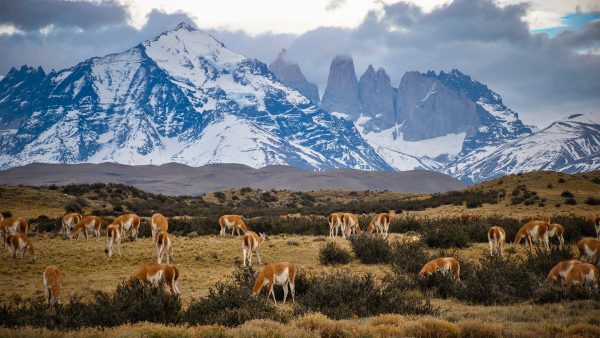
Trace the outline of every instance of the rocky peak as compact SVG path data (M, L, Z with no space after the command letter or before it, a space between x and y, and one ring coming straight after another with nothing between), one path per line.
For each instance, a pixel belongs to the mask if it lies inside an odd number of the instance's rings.
M185 22L181 22L175 27L175 31L183 29L183 30L190 31L194 31L197 29Z
M403 123L404 140L415 141L433 138L450 134L465 133L468 137L476 132L480 122L475 103L465 95L446 86L439 80L417 72L407 72L401 80L396 97L396 111L399 123Z
M32 113L33 102L38 94L44 90L43 84L47 76L44 70L40 67L36 68L24 65L20 69L12 68L0 81L0 98L4 98L0 102L0 130L6 128L12 128L22 120L27 118Z
M329 112L337 112L347 114L350 120L354 120L360 116L360 104L358 87L358 83L352 58L345 55L338 55L332 60L329 73L327 87L323 96L321 104L321 108Z
M379 68L376 72L370 64L360 79L358 84L359 90L359 97L361 104L361 110L363 115L373 118L377 118L386 124L395 123L394 102L394 91L391 85L390 79L383 68Z
M311 100L314 104L318 106L320 100L318 91L318 87L314 84L307 81L298 64L289 59L286 48L282 50L274 61L269 65L269 69L276 77L279 81L287 86L297 90Z

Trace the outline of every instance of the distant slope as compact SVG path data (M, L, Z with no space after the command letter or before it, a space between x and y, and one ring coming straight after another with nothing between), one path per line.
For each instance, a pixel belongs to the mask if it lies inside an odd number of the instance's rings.
M286 189L298 191L305 191L327 189L358 190L385 190L402 192L423 193L442 192L466 188L465 184L447 175L429 171L381 172L374 172L344 169L321 172L312 172L286 166L270 166L258 169L238 164L213 164L200 167L190 167L185 165L172 163L158 166L132 166L110 163L100 164L34 164L0 171L0 184L50 185L55 184L110 182L128 184L147 191L171 195L196 195L208 192L243 187L266 189Z
M464 157L455 158L451 167L447 173L466 182L478 182L488 180L505 175L543 170L549 170L567 173L587 172L598 169L600 154L600 113L589 113L585 114L577 114L553 123L546 128L538 132L506 144L489 153L485 151L474 152Z

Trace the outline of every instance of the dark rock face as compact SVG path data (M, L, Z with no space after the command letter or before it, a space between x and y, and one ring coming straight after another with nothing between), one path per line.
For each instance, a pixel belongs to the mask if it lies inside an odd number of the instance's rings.
M480 123L476 104L465 95L449 88L437 79L429 78L417 72L408 72L403 77L399 86L396 98L397 112L397 122L403 125L404 140L415 141L433 138L449 134L466 132L468 137L475 134Z
M269 69L276 77L279 81L287 86L297 90L318 106L320 101L318 87L314 84L307 81L298 64L289 60L286 56L287 52L284 48L278 56L276 60L269 65Z
M533 134L532 130L519 119L518 114L504 105L501 96L496 93L483 84L477 81L457 70L454 69L448 73L442 71L437 75L431 71L422 75L430 78L437 79L449 88L466 96L476 104L480 120L479 129L473 134L468 134L463 147L462 156L474 150L485 146L496 145L515 140L521 137Z
M26 119L32 114L32 110L36 97L43 88L46 77L44 70L40 67L34 68L25 65L18 69L12 68L0 82L0 130L7 128L14 128L22 121Z
M378 117L385 124L392 124L396 121L394 107L394 90L391 85L390 79L383 68L379 68L376 72L370 64L365 73L361 76L358 84L359 92L359 98L363 115L374 118Z
M323 96L321 104L321 108L329 112L341 112L347 114L350 120L354 120L360 116L360 111L361 107L359 99L358 83L352 58L348 56L336 56L332 61L330 68L327 87Z

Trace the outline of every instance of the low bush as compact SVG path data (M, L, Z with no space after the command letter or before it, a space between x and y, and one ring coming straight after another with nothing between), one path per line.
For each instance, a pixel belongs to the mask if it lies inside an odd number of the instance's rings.
M255 280L255 271L250 267L243 267L238 262L233 274L229 278L228 282L217 282L214 287L210 287L208 296L198 299L193 299L184 314L185 322L191 325L209 325L214 324L228 326L237 326L242 324L246 321L256 319L270 319L280 321L286 320L277 310L271 300L263 296L252 296L251 290ZM304 285L300 282L297 274L296 279L297 289L304 290Z
M429 300L417 293L398 290L395 284L385 280L379 284L371 274L355 275L343 270L337 270L330 273L307 277L307 288L301 298L295 310L295 314L304 314L314 312L320 312L333 319L343 319L355 317L366 317L386 313L408 314L415 315L436 314L437 310L430 304Z
M55 232L60 230L62 220L58 218L54 219L50 218L44 215L41 215L36 218L29 221L30 225L38 232Z
M391 251L390 245L388 241L380 236L364 235L354 235L349 238L351 247L358 259L365 264L372 264L385 263L389 262Z
M545 303L557 303L567 301L589 299L593 299L600 302L600 291L597 289L591 289L584 287L563 288L555 285L550 286L544 285L535 291L533 297L534 302L542 304Z
M456 290L456 297L475 304L496 305L509 304L529 298L538 287L543 280L542 276L530 272L523 268L523 262L518 258L509 257L503 259L497 256L492 257L487 255L479 261L479 265L473 268L470 277L463 273L461 287Z
M472 233L473 229L473 224L466 224L454 219L453 221L441 222L435 226L431 226L425 229L424 234L424 241L428 246L438 248L448 248L452 247L461 248L467 247L471 243L473 235Z
M563 197L567 198L571 198L575 196L570 192L571 191L566 190L562 192L560 196Z
M548 252L537 248L523 256L494 257L488 256L481 258L478 264L473 266L465 262L461 262L461 282L457 287L445 285L443 279L432 285L446 292L446 297L451 295L475 304L496 305L508 304L537 297L538 289L542 286L547 274L554 265L563 260L571 259L571 246L563 249L553 248Z
M590 196L583 202L589 205L600 205L600 198L595 198Z
M431 259L430 255L426 252L426 247L420 240L401 239L391 243L391 255L389 261L394 269L401 270L414 274L418 273L422 266Z
M323 246L322 246L319 252L319 260L321 264L326 265L343 264L347 264L351 261L350 252L340 247L334 242L328 242Z
M577 201L573 198L567 198L564 203L567 205L576 205L577 203Z
M178 324L181 319L181 302L179 296L168 293L162 284L157 287L143 284L137 280L131 283L119 285L115 293L95 292L91 300L85 302L81 296L71 296L69 302L63 305L58 304L52 307L48 306L43 297L38 297L26 300L15 298L4 304L0 310L0 326L5 327L27 326L66 330L84 327L112 327L128 323L133 323L145 321L163 324Z
M251 289L241 285L233 283L223 283L219 282L214 286L209 289L209 294L204 298L192 300L184 315L186 323L193 325L205 325L214 324L226 326L235 326L240 325L249 320L256 319L266 319L281 320L281 316L272 302L263 297L256 297L251 295Z

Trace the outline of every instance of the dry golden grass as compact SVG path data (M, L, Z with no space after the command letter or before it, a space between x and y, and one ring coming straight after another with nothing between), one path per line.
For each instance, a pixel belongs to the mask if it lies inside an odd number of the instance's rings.
M11 211L13 215L28 218L35 218L42 214L50 217L61 217L64 213L64 205L74 197L66 195L56 190L38 189L34 188L2 185L0 188L0 212Z
M87 244L84 239L77 241L41 235L32 238L37 254L37 260L35 264L27 254L24 259L12 260L5 251L2 253L4 262L0 266L0 274L4 285L11 285L15 288L0 288L0 299L5 299L16 292L23 297L28 297L42 294L42 272L47 265L58 265L64 273L63 298L76 293L87 295L93 290L114 291L119 283L130 276L143 264L155 262L156 258L154 246L150 238L141 238L136 241L122 243L122 258L115 253L112 258L108 258L102 250L106 238L102 237L99 243L94 242L93 236ZM180 266L181 273L179 285L184 301L192 297L200 297L208 294L208 288L218 281L224 281L234 269L236 259L242 259L241 238L229 236L205 236L193 238L181 237L174 237L174 262ZM325 243L321 238L309 236L271 236L269 241L260 248L263 263L276 261L295 260L301 273L316 273L330 270L335 268L320 265L318 259L319 248ZM356 273L370 272L378 276L383 276L384 266L370 266L361 264L354 259L350 264L343 266ZM349 249L348 242L339 238L335 240L339 245ZM255 254L253 261L255 267L261 267Z
M381 323L381 316L359 320L331 320L321 314L309 314L284 324L268 320L251 320L236 328L228 328L217 326L166 326L148 323L139 323L110 328L89 328L66 332L27 328L13 329L0 328L0 337L40 337L47 338L70 337L224 337L399 337L475 337L479 338L510 337L599 337L600 327L577 321L564 327L552 324L530 322L500 326L477 320L462 320L454 323L441 319L429 317L421 318L397 315L386 315L385 323Z

